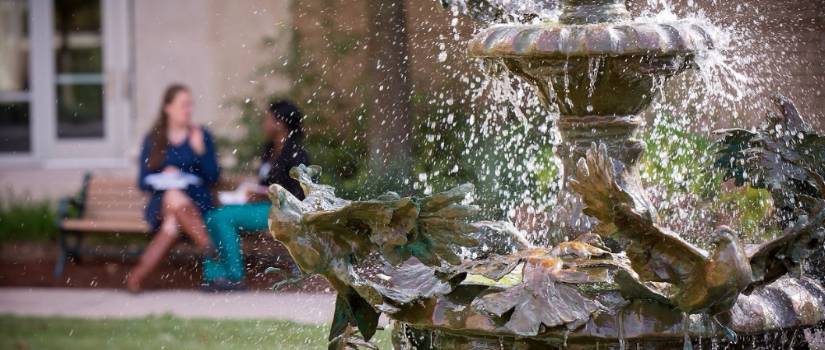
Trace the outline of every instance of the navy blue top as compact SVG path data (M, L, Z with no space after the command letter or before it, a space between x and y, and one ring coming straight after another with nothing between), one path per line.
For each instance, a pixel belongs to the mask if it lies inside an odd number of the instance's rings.
M145 211L145 218L148 224L155 230L160 226L161 220L162 199L164 191L155 189L150 185L146 183L146 175L161 173L166 166L175 166L183 172L192 174L200 178L202 182L198 185L189 185L186 192L203 214L213 208L213 199L211 188L219 179L220 172L213 138L206 128L203 129L205 148L205 153L199 157L191 147L188 135L181 145L168 145L166 156L162 166L158 169L149 169L148 160L151 153L152 143L151 137L147 135L144 140L140 160L139 186L141 190L148 192L151 196Z

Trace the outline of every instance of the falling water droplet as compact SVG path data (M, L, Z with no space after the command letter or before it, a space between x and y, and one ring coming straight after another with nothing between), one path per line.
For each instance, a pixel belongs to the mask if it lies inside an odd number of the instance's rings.
M682 313L682 328L684 340L683 341L683 350L693 350L693 347L689 332L689 315L686 313Z
M626 350L626 344L624 324L624 309L621 309L618 313L617 317L618 317L617 321L618 325L618 332L619 350Z
M439 62L445 62L447 59L448 55L446 51L443 51L439 53L437 58Z

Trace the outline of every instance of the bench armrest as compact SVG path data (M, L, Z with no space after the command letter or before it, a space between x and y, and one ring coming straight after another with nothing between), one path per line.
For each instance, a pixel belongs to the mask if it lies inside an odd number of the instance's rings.
M70 218L78 218L83 216L84 212L86 199L88 192L89 185L91 180L92 174L88 172L84 175L81 187L77 194L73 196L68 196L61 199L58 203L57 218L59 227L62 220Z
M71 218L77 218L81 216L82 210L82 203L74 196L62 197L58 202L57 211L57 217L58 221Z

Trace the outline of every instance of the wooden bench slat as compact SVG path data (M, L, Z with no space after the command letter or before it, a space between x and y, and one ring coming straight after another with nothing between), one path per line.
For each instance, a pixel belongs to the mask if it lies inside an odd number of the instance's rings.
M112 211L110 212L93 212L85 215L84 219L96 220L119 221L131 221L142 222L144 219L143 213L141 212Z
M87 193L87 195L94 198L109 199L115 200L118 199L123 199L144 198L148 196L142 191L92 191Z
M92 176L88 185L93 186L98 186L109 187L122 188L133 187L137 186L137 180L133 178L121 177L110 177L102 176L100 177L96 176Z
M81 240L66 240L64 235L103 234L148 235L152 233L149 226L144 220L143 215L145 206L148 201L148 195L138 188L136 179L125 177L100 177L90 176L83 190L85 195L77 198L82 200L82 218L64 219L60 222L61 246L61 255L55 263L55 276L61 276L68 256L84 254L99 254L98 250L84 250L81 244ZM233 190L244 180L250 178L238 176L222 177L212 191ZM255 252L255 256L266 256L267 252ZM60 214L67 215L72 211L67 211ZM272 251L273 254L284 254Z
M150 232L150 228L149 225L142 221L122 221L104 220L82 219L69 219L62 221L61 228L68 231L83 232L98 232L132 234L146 234Z
M95 211L107 211L111 210L118 211L142 211L145 207L147 202L142 200L140 201L91 201L86 204L86 209L88 212Z

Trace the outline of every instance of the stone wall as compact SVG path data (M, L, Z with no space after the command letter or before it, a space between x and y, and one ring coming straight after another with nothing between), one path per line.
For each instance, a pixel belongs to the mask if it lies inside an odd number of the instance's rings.
M737 126L748 127L760 124L769 105L771 93L780 92L792 98L809 121L821 130L825 128L825 0L764 0L742 1L700 0L672 0L678 14L703 12L718 26L748 31L749 43L736 43L742 50L729 54L737 60L753 60L743 65L742 71L753 78L752 87L745 97L729 106L718 103L702 111L697 111L694 105L679 111L708 121L707 129ZM354 109L356 101L360 102L371 87L365 69L370 50L366 47L369 31L366 21L366 0L306 0L298 3L293 10L296 18L295 26L300 36L298 45L313 56L311 65L325 67L315 81L329 85L316 95L313 102L334 105L340 108L322 108L325 114ZM464 52L464 46L472 31L472 25L462 21L455 30L450 24L452 17L433 0L409 0L407 4L411 55L411 74L416 92L446 91L462 77L462 70L473 69ZM684 90L667 92L672 98L682 98L688 89L698 88L694 82L673 83L673 89ZM358 43L341 58L334 57L343 54L334 47L342 44L341 39ZM628 0L629 5L635 13L655 0ZM443 47L448 52L447 60L441 63L437 58ZM347 119L339 115L330 115L331 120ZM328 97L335 90L336 97Z
M370 62L369 34L366 0L303 0L293 6L296 57L292 95L311 112L324 119L323 127L334 128L336 133L349 132L353 119L352 112L358 110L367 99L371 91L380 87L373 85L367 69ZM456 30L461 36L460 40L454 41L450 15L441 8L438 1L420 0L411 0L407 2L410 58L410 75L414 95L423 95L440 92L457 79L455 75L468 64L464 51L464 44L471 32L468 25L459 25ZM448 52L447 59L441 63L437 58L443 47Z
M238 132L234 127L238 111L226 107L228 102L257 90L274 91L285 91L289 86L288 78L282 75L271 75L264 79L257 73L258 67L275 57L287 55L292 32L290 28L292 17L289 0L176 0L172 2L164 0L140 0L134 2L135 103L136 126L133 131L135 140L130 156L137 154L140 139L156 118L163 90L169 83L180 82L190 86L196 98L195 119L198 123L207 124L220 136L232 136ZM279 42L269 51L264 51L263 41L265 37L278 38Z

